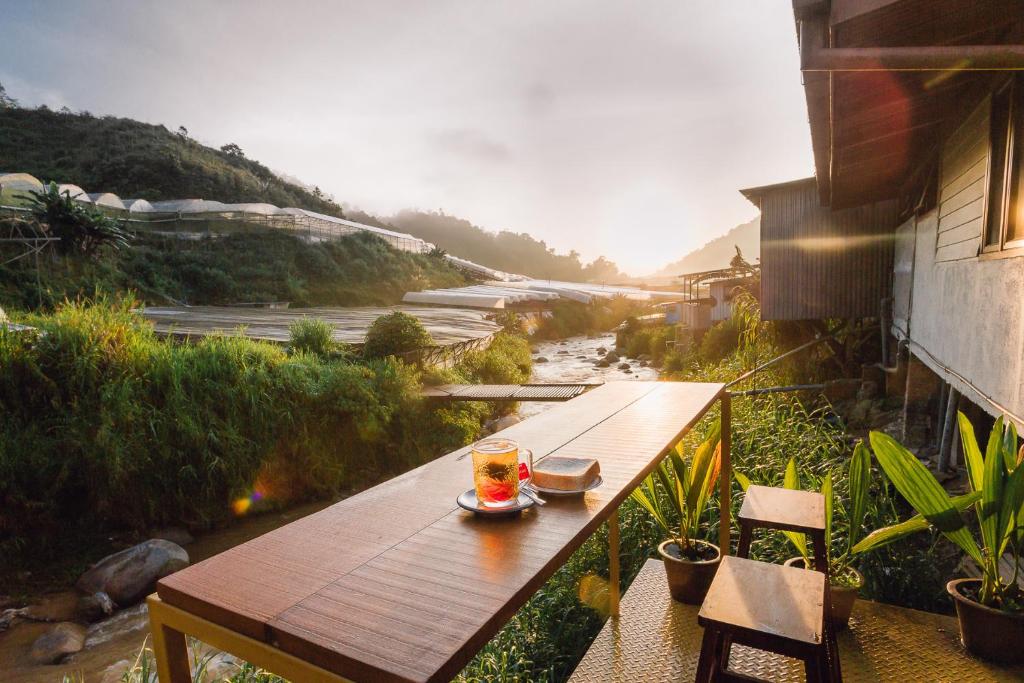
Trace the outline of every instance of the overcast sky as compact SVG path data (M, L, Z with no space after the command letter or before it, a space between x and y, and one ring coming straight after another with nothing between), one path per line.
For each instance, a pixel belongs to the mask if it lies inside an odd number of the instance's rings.
M487 228L529 232L561 251L575 248L587 260L603 254L634 275L650 272L757 214L736 189L810 175L813 168L790 0L690 1L517 0L506 2L451 1L278 1L37 0L6 4L0 14L0 82L25 105L63 106L186 128L205 144L239 143L249 157L329 191L340 201L384 216L403 208L442 209Z

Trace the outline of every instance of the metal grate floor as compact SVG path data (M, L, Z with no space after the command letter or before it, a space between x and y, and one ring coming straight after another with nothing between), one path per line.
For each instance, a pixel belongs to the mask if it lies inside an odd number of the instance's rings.
M849 628L838 634L843 679L849 683L885 681L901 682L1000 682L1024 680L1024 668L1003 668L968 657L960 644L956 618L866 601L857 601ZM619 620L609 619L569 681L577 683L617 683L694 680L703 631L697 624L698 607L671 601L661 561L649 559L622 600ZM804 681L802 662L742 646L734 646L729 667L741 673L783 683Z

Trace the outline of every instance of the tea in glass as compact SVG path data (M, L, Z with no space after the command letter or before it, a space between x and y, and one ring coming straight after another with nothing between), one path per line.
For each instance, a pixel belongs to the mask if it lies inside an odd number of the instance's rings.
M519 444L511 439L489 438L474 444L472 454L474 485L477 497L481 504L490 507L508 507L514 505L518 499L520 478L519 469Z

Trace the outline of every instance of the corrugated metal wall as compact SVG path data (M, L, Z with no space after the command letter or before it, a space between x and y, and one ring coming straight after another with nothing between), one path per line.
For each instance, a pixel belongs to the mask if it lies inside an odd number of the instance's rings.
M813 178L804 183L789 183L776 189L766 189L761 196L762 317L767 320L792 320L871 317L879 316L881 298L892 296L893 244L897 208L894 200L834 212L821 206Z

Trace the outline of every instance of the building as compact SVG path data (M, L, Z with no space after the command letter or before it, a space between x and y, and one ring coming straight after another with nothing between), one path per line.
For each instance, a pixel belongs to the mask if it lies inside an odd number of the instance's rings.
M771 319L880 316L891 336L890 351L900 350L902 370L889 376L904 380L906 411L929 411L935 431L943 430L943 415L953 415L959 395L994 416L1004 414L1024 428L1024 73L1024 3L991 0L793 0L815 163L815 177L742 191L761 209L764 317ZM952 397L944 411L936 410L943 395Z

